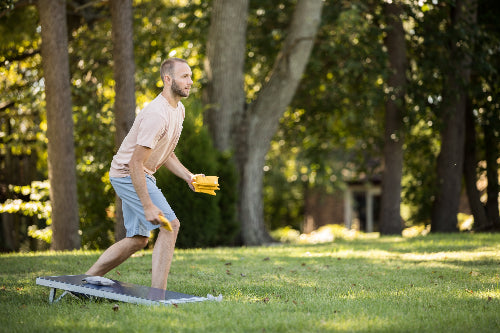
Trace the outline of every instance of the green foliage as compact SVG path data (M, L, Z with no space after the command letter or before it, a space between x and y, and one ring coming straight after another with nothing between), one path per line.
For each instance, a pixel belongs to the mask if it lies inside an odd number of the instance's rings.
M264 185L264 213L266 225L270 231L280 227L291 226L299 230L303 219L303 215L304 189L307 185L307 179L309 170L307 167L301 168L300 160L297 160L298 148L293 148L289 150L284 140L271 142L271 147L266 158Z
M14 199L8 199L0 204L0 213L17 214L24 216L31 217L34 224L28 226L27 235L35 239L38 239L50 244L52 240L52 231L50 227L51 221L51 207L49 197L49 185L48 181L41 182L37 181L33 181L29 186L17 186L9 185L9 191L14 197Z
M192 172L218 176L221 189L216 196L193 192L186 183L164 168L160 169L155 175L157 179L157 185L162 191L181 222L181 227L177 241L176 246L183 248L194 247L203 247L219 245L230 245L234 243L238 228L236 217L236 173L233 165L228 157L220 154L213 146L206 128L202 127L201 114L201 105L197 101L189 100L186 104L186 118L184 122L182 135L175 152L177 156L186 167Z
M1 0L0 3L0 10L8 10L12 9L14 4L14 0Z
M159 69L162 61L168 57L177 57L186 59L192 68L194 84L190 94L199 96L198 90L203 80L201 69L205 46L205 37L209 22L208 16L210 12L208 1L186 1L172 2L143 0L135 2L134 9L134 41L136 69L136 85L138 106L142 109L142 104L155 97L162 87Z
M13 185L27 185L33 180L42 179L44 172L40 175L33 171L27 172L28 168L25 169L25 178L35 177L33 179L23 179L18 175L14 176L15 171L19 169L22 165L8 165L17 158L25 161L33 156L35 161L38 156L43 159L46 138L42 132L46 125L41 112L44 104L41 92L43 87L39 50L40 38L36 30L37 22L37 11L32 7L28 6L8 13L0 20L0 90L2 94L0 98L0 145L1 165L6 173L0 176L1 182L4 175ZM39 167L43 168L45 163L40 163ZM36 169L36 162L32 169Z
M295 1L285 0L277 2L262 0L253 1L249 2L249 7L247 33L247 60L245 63L245 89L249 103L254 98L263 85L272 68L274 60L280 49L293 12Z

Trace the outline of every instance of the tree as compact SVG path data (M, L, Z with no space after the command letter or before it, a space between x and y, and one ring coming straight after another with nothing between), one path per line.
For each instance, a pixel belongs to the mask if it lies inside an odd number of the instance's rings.
M444 103L442 114L441 147L437 162L437 188L432 208L431 225L431 230L435 232L447 232L456 231L458 208L462 182L464 153L465 115L467 92L467 86L470 81L470 70L471 60L467 46L472 44L463 33L469 27L476 22L476 0L457 0L450 12L450 38L448 52L448 57L450 64L447 71L443 94Z
M223 150L233 149L239 174L239 217L242 227L242 240L244 244L251 245L261 244L271 240L264 226L262 197L263 181L263 168L266 154L269 149L270 143L278 127L280 118L293 97L310 55L320 21L323 1L298 0L292 19L280 52L274 61L274 65L257 97L249 105L245 105L243 89L243 76L245 53L246 28L248 11L248 0L229 1L215 0L213 4L211 22L207 44L206 68L209 89L205 100L209 108L207 115L207 120L216 147Z
M478 165L476 149L476 132L475 125L476 123L470 99L468 99L465 114L465 139L464 150L465 148L464 157L464 176L465 184L468 200L472 215L474 216L474 228L479 230L489 229L493 224L488 220L485 209L480 199L480 194L477 188L477 163Z
M406 53L405 34L402 21L403 10L400 3L393 2L391 3L384 3L383 8L384 14L387 20L387 34L385 39L391 72L387 82L390 92L387 97L385 119L384 168L383 173L380 224L380 233L385 234L400 234L402 230L400 209L401 201L401 183L403 167L403 160L404 126L403 119L405 103L407 58Z
M62 0L39 0L38 7L40 19L42 43L41 48L45 87L47 122L48 154L48 164L50 187L50 196L52 208L52 226L53 236L52 249L57 250L74 249L80 247L79 225L76 180L76 169L73 130L72 105L71 100L66 17L66 2Z
M485 151L487 166L487 180L488 178L487 195L486 210L489 221L496 229L500 229L499 200L500 187L498 180L498 173L499 167L498 160L498 156L500 156L500 151L498 135L498 131L500 120L497 112L496 119L494 114L491 115L490 121L484 124L483 127L485 139ZM495 129L496 127L497 134L495 134ZM498 107L496 111L498 112Z
M489 230L493 229L500 230L500 220L498 200L499 187L498 178L498 161L500 146L499 134L500 122L499 104L491 101L497 101L500 91L498 69L500 64L499 59L500 29L498 23L498 16L500 12L500 7L498 1L485 0L478 2L477 24L478 28L474 41L473 81L471 85L471 105L468 109L466 124L467 128L466 139L469 143L465 158L465 164L469 163L469 172L465 173L467 189L469 196L469 201L473 200L471 207L474 217L474 228L480 230ZM487 196L486 203L478 202L479 193L476 187L477 173L486 171L487 185L486 192ZM478 161L486 162L486 168L483 163L477 169Z
M115 146L117 150L133 124L135 117L135 93L134 76L135 70L133 40L133 33L132 0L112 0L109 2L111 14L113 54L115 89L115 103L114 108L115 122ZM125 229L123 223L123 215L121 207L121 200L116 194L116 204L115 239L119 240L125 237Z

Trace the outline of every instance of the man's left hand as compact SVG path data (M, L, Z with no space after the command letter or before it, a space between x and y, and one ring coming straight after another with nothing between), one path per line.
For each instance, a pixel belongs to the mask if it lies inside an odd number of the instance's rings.
M189 186L192 191L196 191L195 190L193 183L197 176L202 176L202 177L206 175L203 174L194 174L196 175L192 175L190 181L188 183Z

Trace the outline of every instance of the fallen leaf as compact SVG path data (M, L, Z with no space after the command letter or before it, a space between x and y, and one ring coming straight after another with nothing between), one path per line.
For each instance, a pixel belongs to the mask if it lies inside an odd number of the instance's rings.
M176 308L178 308L178 305L176 303L172 303L172 305Z
M117 270L116 269L116 274L119 275L121 275L121 273Z

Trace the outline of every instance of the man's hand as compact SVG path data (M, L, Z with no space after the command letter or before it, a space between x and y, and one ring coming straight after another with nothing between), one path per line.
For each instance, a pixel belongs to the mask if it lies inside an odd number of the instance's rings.
M196 175L191 175L190 180L189 179L188 184L191 190L194 191L195 191L195 189L193 183L197 176L202 176L202 177L206 175L202 174L194 174Z
M159 208L154 205L152 205L144 210L146 220L150 222L155 225L161 224L161 219L160 221L159 215L163 215L163 213Z

